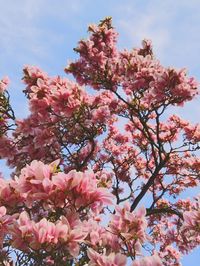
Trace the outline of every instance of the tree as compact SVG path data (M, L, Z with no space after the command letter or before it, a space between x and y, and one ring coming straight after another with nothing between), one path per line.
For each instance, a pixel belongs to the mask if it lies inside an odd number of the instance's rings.
M175 114L168 115L171 106L183 107L186 102L191 100L198 94L197 83L193 78L188 77L185 69L178 70L162 66L153 54L151 42L147 40L142 41L142 48L119 51L117 47L117 34L111 23L111 18L106 18L97 25L89 25L89 39L80 41L75 49L79 56L77 60L66 67L65 72L73 74L77 82L58 76L50 77L37 67L29 66L24 68L23 80L26 85L24 92L29 102L30 113L26 119L20 120L16 119L10 103L7 89L8 78L1 79L0 86L1 117L0 124L0 154L14 170L10 179L0 178L0 223L1 265L13 265L11 261L15 261L15 265L43 265L138 266L180 265L180 255L188 253L200 244L200 198L188 199L180 199L181 192L199 185L200 159L198 155L200 136L200 124L194 125Z

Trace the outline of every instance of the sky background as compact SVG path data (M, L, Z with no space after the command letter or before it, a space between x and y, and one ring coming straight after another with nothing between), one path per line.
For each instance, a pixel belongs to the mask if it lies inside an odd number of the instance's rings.
M127 48L138 47L142 39L147 38L152 40L156 57L166 66L173 66L179 68L186 67L190 75L194 76L200 81L200 0L132 0L133 1L125 0L71 0L0 0L0 79L7 74L11 81L10 89L11 99L17 116L21 118L26 116L28 111L26 100L22 92L24 86L21 81L22 75L22 70L24 65L36 65L43 69L50 75L65 75L63 70L69 61L75 59L76 55L73 51L73 49L81 38L87 37L87 28L90 23L97 23L106 16L112 16L114 25L119 33L119 41L118 45L120 49ZM200 99L196 98L193 102L186 105L183 110L175 109L177 113L194 122L199 122ZM200 250L196 250L190 255L184 256L182 262L184 266L198 266L200 259ZM1 172L8 173L2 162L1 165Z

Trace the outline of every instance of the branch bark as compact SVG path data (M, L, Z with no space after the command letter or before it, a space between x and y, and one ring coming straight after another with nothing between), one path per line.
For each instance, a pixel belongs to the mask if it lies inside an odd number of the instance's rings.
M139 203L145 195L148 190L152 185L155 179L159 173L159 171L163 168L165 164L168 160L169 158L169 154L167 154L164 160L163 159L161 163L160 161L160 163L156 168L154 172L142 189L138 196L135 199L131 206L131 207L130 211L133 212Z

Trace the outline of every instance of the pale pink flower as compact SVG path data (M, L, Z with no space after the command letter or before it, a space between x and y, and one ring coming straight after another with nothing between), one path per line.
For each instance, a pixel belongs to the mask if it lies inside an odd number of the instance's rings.
M132 264L132 266L161 266L163 265L160 259L157 255L152 255L154 256L148 256L141 259L135 260Z
M2 93L6 90L9 83L10 82L8 77L6 75L4 78L0 80L0 93Z
M90 260L89 265L90 266L125 266L126 264L126 258L124 255L117 253L118 254L112 253L108 254L110 255L100 254L92 249L89 248L87 252L87 254Z

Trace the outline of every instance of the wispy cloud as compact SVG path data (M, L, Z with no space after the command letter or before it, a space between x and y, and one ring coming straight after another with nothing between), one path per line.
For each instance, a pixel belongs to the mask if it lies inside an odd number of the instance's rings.
M34 48L40 45L36 43L41 31L33 25L34 18L37 18L38 12L38 7L31 4L34 1L24 1L24 5L19 5L17 1L9 1L7 2L1 3L1 10L2 10L0 18L0 25L1 45L1 53L12 53L17 47L15 46L21 45L22 48L28 41L29 47L34 53L35 50L39 51L39 49Z
M53 53L56 48L62 43L65 37L63 31L64 26L69 27L70 23L75 23L75 18L81 11L83 5L82 1L77 0L71 1L59 0L61 1L45 0L26 0L16 1L8 0L6 1L0 0L0 8L1 12L0 19L0 34L1 38L0 47L0 55L1 59L0 68L0 76L9 75L11 79L13 88L11 98L14 99L13 104L16 109L17 116L24 117L27 113L27 106L22 94L17 88L23 88L23 84L21 82L22 69L25 64L33 64L38 65L45 69L50 69L54 66L48 64L51 59L56 65L56 51ZM22 102L24 102L24 108L20 107Z
M191 49L196 50L200 42L200 20L199 16L200 8L200 1L196 0L186 1L188 0L178 1L169 0L167 1L160 1L156 0L146 1L140 0L142 1L126 1L120 5L115 6L117 21L123 37L121 43L135 44L140 42L144 38L148 38L152 39L154 45L154 49L163 62L167 64L175 64L180 67L185 61L185 65L192 64L197 65L197 59L194 52L191 52Z
M150 6L145 8L142 12L138 12L138 8L131 7L125 6L121 11L127 15L119 19L118 24L120 28L123 35L123 40L130 45L140 44L140 43L144 38L148 38L152 40L154 44L155 48L159 54L163 54L167 46L170 41L170 33L166 25L166 14L163 14L156 9L152 9ZM163 24L159 23L159 21L162 17Z
M23 58L26 54L21 51L28 51L33 56L40 57L48 55L48 46L54 43L59 41L59 37L62 38L58 32L55 37L55 31L51 28L55 20L60 20L62 19L66 21L69 20L80 11L81 5L81 1L53 1L31 0L13 1L10 0L6 1L0 1L1 12L0 21L0 37L1 35L0 54L2 55L14 53L18 59L19 56ZM49 23L49 27L45 27L45 23ZM20 55L16 52L21 52Z
M200 1L194 0L189 1L185 0L181 1L175 1L171 0L165 1L160 1L156 0L146 1L140 0L142 1L126 1L115 7L117 27L120 28L121 37L120 40L120 46L123 47L127 45L129 48L140 45L141 40L145 38L151 39L156 57L166 66L174 66L178 68L186 67L191 75L195 76L200 81L200 70L198 52L200 48L200 19L199 15L200 9ZM188 103L182 108L174 108L174 110L169 110L169 114L173 111L191 122L199 122L199 118L196 114L200 112L199 99L195 99L192 103Z

